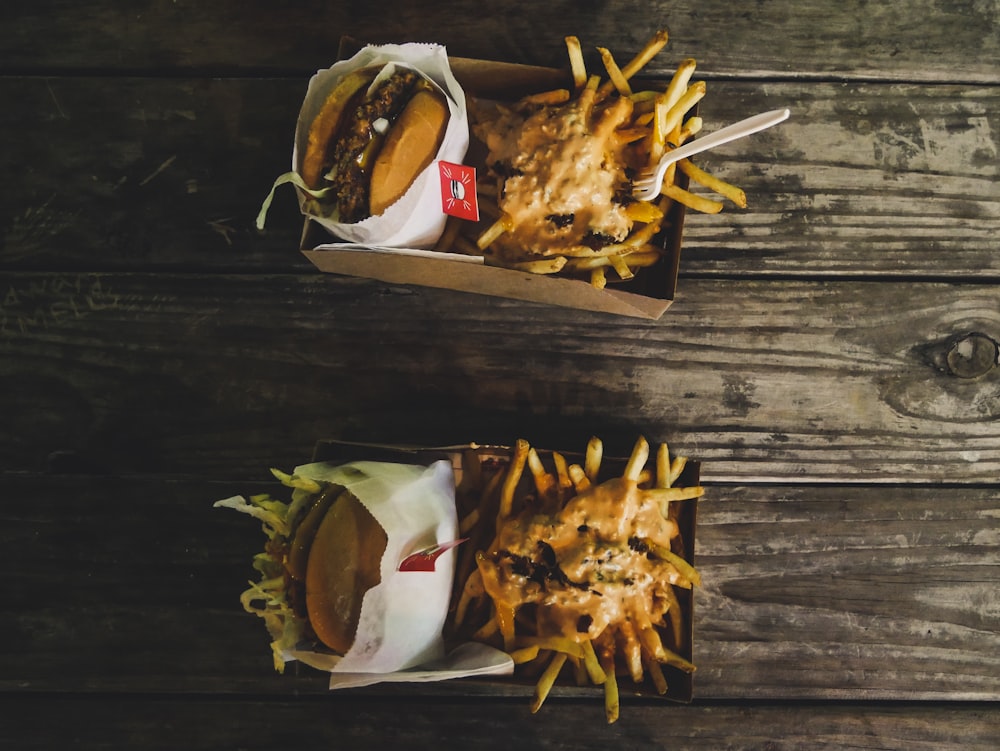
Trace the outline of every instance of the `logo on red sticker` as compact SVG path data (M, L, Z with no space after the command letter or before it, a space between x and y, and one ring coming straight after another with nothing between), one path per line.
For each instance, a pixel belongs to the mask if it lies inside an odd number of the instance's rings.
M476 173L475 168L464 165L440 161L439 167L442 203L442 210L446 214L471 221L479 221L479 214L477 196L475 187L476 181Z

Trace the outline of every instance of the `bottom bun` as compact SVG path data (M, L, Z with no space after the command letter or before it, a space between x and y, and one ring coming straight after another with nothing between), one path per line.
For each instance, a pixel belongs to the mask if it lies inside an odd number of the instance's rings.
M346 112L361 91L372 83L378 71L377 67L371 66L366 68L352 71L343 77L328 95L319 112L310 125L306 145L299 168L299 173L308 187L318 189L324 187L323 175L331 165L333 153L337 142L336 136Z
M445 133L450 113L444 97L437 91L422 89L412 97L389 131L372 168L370 178L370 212L372 216L380 215L390 206L402 197L418 176L435 158Z
M349 491L343 491L335 500L320 524L310 548L306 570L305 598L310 624L319 639L328 647L344 655L351 647L354 641L365 593L381 581L380 566L388 540L384 530L365 507Z

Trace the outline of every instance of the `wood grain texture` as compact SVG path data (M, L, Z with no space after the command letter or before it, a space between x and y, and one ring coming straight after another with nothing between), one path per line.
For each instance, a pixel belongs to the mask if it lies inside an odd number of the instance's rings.
M1000 376L995 354L979 377L960 377L949 372L948 356L971 331L995 344L1000 338L1000 294L995 286L970 284L684 280L677 301L658 322L642 321L328 275L40 274L0 274L3 305L0 314L0 404L8 422L0 452L6 470L42 469L53 457L103 470L246 475L271 461L298 462L322 438L432 444L529 438L537 445L583 441L594 432L629 447L637 431L706 462L705 479L994 483L1000 466Z
M1000 700L1000 598L994 585L1000 572L1000 492L995 488L765 485L711 485L700 505L695 559L705 585L695 593L695 699ZM1 691L113 693L324 695L327 687L322 674L303 668L279 677L273 670L263 623L243 611L237 598L254 574L249 563L265 540L256 521L211 505L220 498L269 490L281 498L282 492L261 468L256 482L140 478L5 476L0 481L0 544L14 560L31 561L4 597L9 616L0 622ZM480 681L382 687L336 695L350 702L358 698L508 696L526 701L531 687ZM561 686L556 695L588 699L599 714L600 690Z
M181 747L195 751L235 748L251 751L271 749L295 742L312 747L358 751L380 751L385 748L423 750L439 746L446 736L449 743L492 751L516 748L550 751L599 751L609 748L681 748L692 751L770 751L863 749L873 751L994 751L1000 738L1000 710L995 706L955 705L936 707L885 704L824 706L768 704L671 707L649 705L625 706L623 719L613 726L603 724L599 708L551 698L540 715L524 719L525 708L519 702L501 701L450 704L419 698L398 699L381 704L327 699L295 699L256 701L234 699L119 697L100 702L66 696L36 697L22 695L9 700L8 711L37 727L30 735L18 733L10 723L0 729L0 743L29 751L48 749L63 742L62 723L74 727L74 747L83 751L136 746L164 751ZM53 724L52 714L62 719Z
M609 748L994 750L1000 745L1000 265L996 244L1000 205L1000 6L985 0L723 2L719 0L509 3L497 14L477 3L149 0L136 4L39 0L0 7L0 128L7 158L0 167L0 544L15 571L0 586L0 691L5 709L0 748L350 748L605 749ZM625 454L638 432L704 462L696 560L705 584L695 597L695 704L679 706L626 694L621 721L608 728L594 689L559 686L538 717L528 714L529 686L484 681L382 686L331 695L321 674L305 669L274 674L263 626L237 603L261 540L258 524L211 506L220 497L275 488L265 469L302 463L318 438L436 443L530 439L535 445L574 449L598 433L612 453ZM280 190L263 233L252 224L272 180L288 168L295 119L310 74L331 64L342 34L372 41L437 40L456 55L565 67L564 34L580 35L593 70L602 44L623 60L663 25L671 43L646 73L661 84L681 58L695 57L709 92L700 107L707 131L767 108L790 106L788 123L698 158L701 165L747 190L750 209L688 217L678 298L660 321L639 321L490 298L317 274L297 251L301 221L292 193Z
M300 270L308 267L296 251L302 223L291 187L279 189L263 234L253 223L274 179L290 168L292 135L307 79L117 79L111 87L104 78L16 78L0 79L0 96L7 103L0 118L14 160L0 169L0 265L22 268ZM1000 217L1000 89L983 87L800 83L711 82L701 110L707 131L766 109L790 105L793 118L779 127L698 158L708 170L743 187L750 201L747 211L730 205L719 215L688 214L681 274L920 277L996 280L1000 275L994 232Z
M431 41L446 44L453 54L546 65L565 64L564 35L579 35L594 60L596 45L606 45L623 58L639 49L656 27L671 30L670 51L678 58L696 55L716 75L743 77L820 77L997 83L1000 58L998 11L993 3L971 0L943 3L930 0L890 3L781 0L736 6L722 0L628 0L616 3L557 0L542 5L521 0L505 3L502 12L483 12L483 4L467 0L436 4L389 0L378 3L297 1L279 4L228 0L203 6L159 0L126 9L107 0L82 7L64 0L46 0L6 7L0 17L0 59L17 71L85 70L132 71L192 70L225 73L311 72L328 64L340 36L345 33L374 42Z

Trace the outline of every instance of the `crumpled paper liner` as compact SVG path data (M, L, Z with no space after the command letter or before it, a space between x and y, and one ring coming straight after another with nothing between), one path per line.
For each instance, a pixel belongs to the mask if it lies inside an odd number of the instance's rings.
M408 43L366 46L348 60L340 61L328 69L319 71L311 78L298 119L291 168L296 172L299 165L299 153L304 150L309 128L330 91L345 74L355 69L392 63L411 68L422 74L446 94L451 116L436 158L418 177L404 196L380 215L347 225L316 214L310 207L310 199L302 190L298 190L300 207L305 215L312 218L336 237L351 243L369 246L418 248L425 249L433 246L442 235L447 217L442 211L437 161L463 162L470 142L468 116L464 91L451 72L445 47L435 44Z
M456 552L452 549L438 557L434 572L401 572L396 569L404 557L434 544L454 541L458 536L454 475L449 461L437 461L429 467L381 462L361 461L338 466L320 462L296 467L293 473L312 480L340 484L353 493L384 529L388 539L380 570L381 582L364 595L356 639L350 650L343 656L307 650L290 650L285 657L331 673L330 688L344 688L384 682L427 682L474 675L511 674L514 665L507 654L480 644L463 644L446 655L442 634L451 594Z

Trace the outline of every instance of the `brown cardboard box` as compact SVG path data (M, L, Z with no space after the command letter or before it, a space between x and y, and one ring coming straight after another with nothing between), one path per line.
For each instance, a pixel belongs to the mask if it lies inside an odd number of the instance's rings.
M343 249L315 249L320 245L335 239L313 221L306 219L300 246L301 251L320 271L375 279L392 284L413 284L647 319L658 319L672 303L676 288L685 213L683 205L675 204L657 241L665 251L663 259L651 268L641 270L628 282L609 282L605 289L597 289L582 280L540 275L437 257L433 258ZM468 96L497 99L513 99L525 94L568 85L569 72L554 69L516 64L450 57L451 70ZM345 38L341 43L340 57L350 56L359 46L358 41Z
M362 460L400 462L414 464L429 464L442 459L450 461L456 474L456 483L461 481L463 452L474 448L481 461L495 460L504 461L509 460L511 449L501 446L462 445L439 447L402 446L356 443L324 439L315 445L313 460L340 463ZM684 545L684 558L693 565L694 559L698 500L678 502L679 513L677 520ZM694 608L692 591L680 589L676 591L681 605L683 626L680 642L675 651L687 660L692 661ZM663 669L669 689L662 698L688 704L693 698L693 675L664 664ZM628 677L619 677L619 692L627 695L661 697L648 681L636 687ZM516 676L508 678L468 679L502 683L506 686L523 688L525 695L531 695L536 678ZM694 486L700 482L700 463L689 460L677 486ZM621 474L627 459L604 457L602 463L602 475L609 477ZM590 686L580 689L564 677L556 683L560 691L580 691L584 696L601 692L598 687ZM560 452L570 462L582 461L582 455L576 452ZM538 450L547 467L552 466L548 456L552 452ZM522 480L526 485L531 483L527 470Z

